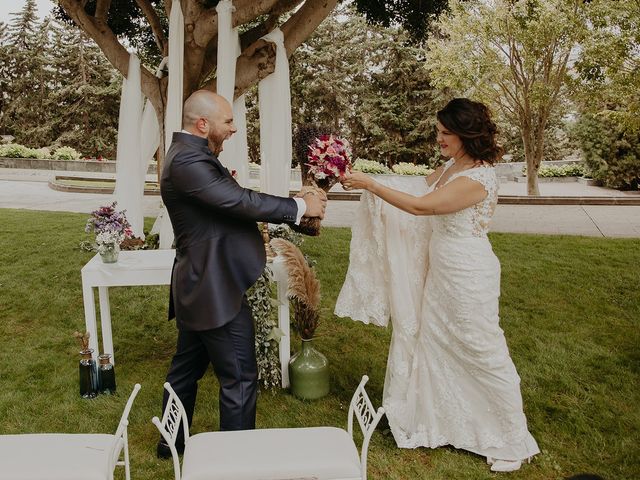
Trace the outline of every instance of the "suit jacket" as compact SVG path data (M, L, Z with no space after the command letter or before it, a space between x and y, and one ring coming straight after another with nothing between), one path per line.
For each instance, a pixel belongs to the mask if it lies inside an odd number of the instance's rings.
M175 234L176 256L172 272L169 319L175 316L178 328L186 330L205 330L219 327L230 321L239 313L245 292L252 286L263 271L266 261L264 245L256 221L275 223L294 222L297 214L296 200L259 193L241 187L209 149L207 139L184 133L174 133L172 143L167 153L161 179L161 195L171 220Z

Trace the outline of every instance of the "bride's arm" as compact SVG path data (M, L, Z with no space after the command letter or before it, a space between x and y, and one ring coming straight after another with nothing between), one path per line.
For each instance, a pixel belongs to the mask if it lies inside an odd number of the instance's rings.
M415 196L389 188L377 182L367 175L360 172L354 172L347 175L341 180L346 189L365 189L398 208L414 215L438 215L452 213L462 210L482 201L486 197L487 192L482 184L466 177L459 177L430 193L420 197Z

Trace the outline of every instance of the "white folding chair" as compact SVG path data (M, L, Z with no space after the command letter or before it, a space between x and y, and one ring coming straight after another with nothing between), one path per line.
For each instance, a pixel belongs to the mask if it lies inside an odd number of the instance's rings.
M129 412L140 388L140 384L136 384L126 404L115 434L28 434L0 435L0 480L30 480L44 478L51 480L112 480L115 466L124 466L126 480L130 480L130 470L127 429Z
M170 397L161 420L156 416L152 420L169 446L173 457L175 480L250 480L258 478L262 480L305 479L328 480L367 480L367 455L369 443L376 426L384 413L383 407L375 410L364 388L368 378L364 375L351 401L348 416L348 430L332 427L284 428L201 433L189 437L186 414L183 405L168 383L163 384ZM185 448L181 474L180 463L175 444L181 422L185 428ZM360 455L353 439L353 420L354 414L363 433L363 440Z

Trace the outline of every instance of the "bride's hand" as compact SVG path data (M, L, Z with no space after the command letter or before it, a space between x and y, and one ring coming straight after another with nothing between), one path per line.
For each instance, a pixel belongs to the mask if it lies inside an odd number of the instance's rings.
M340 177L340 181L344 189L346 190L363 189L368 190L373 183L373 179L367 175L361 172L355 171L354 172L346 173L344 177Z

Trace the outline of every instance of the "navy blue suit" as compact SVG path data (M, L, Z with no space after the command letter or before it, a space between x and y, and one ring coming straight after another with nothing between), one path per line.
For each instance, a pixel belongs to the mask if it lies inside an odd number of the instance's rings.
M253 320L245 297L246 292L262 273L266 261L263 241L256 222L291 223L296 220L297 208L296 200L259 193L241 187L209 149L207 139L184 133L174 133L172 143L167 153L161 179L161 195L173 225L176 247L176 258L172 273L169 318L176 318L178 333L177 348L167 378L185 406L190 423L193 414L198 382L211 362L220 384L220 430L254 429L257 388L257 369L255 357Z

